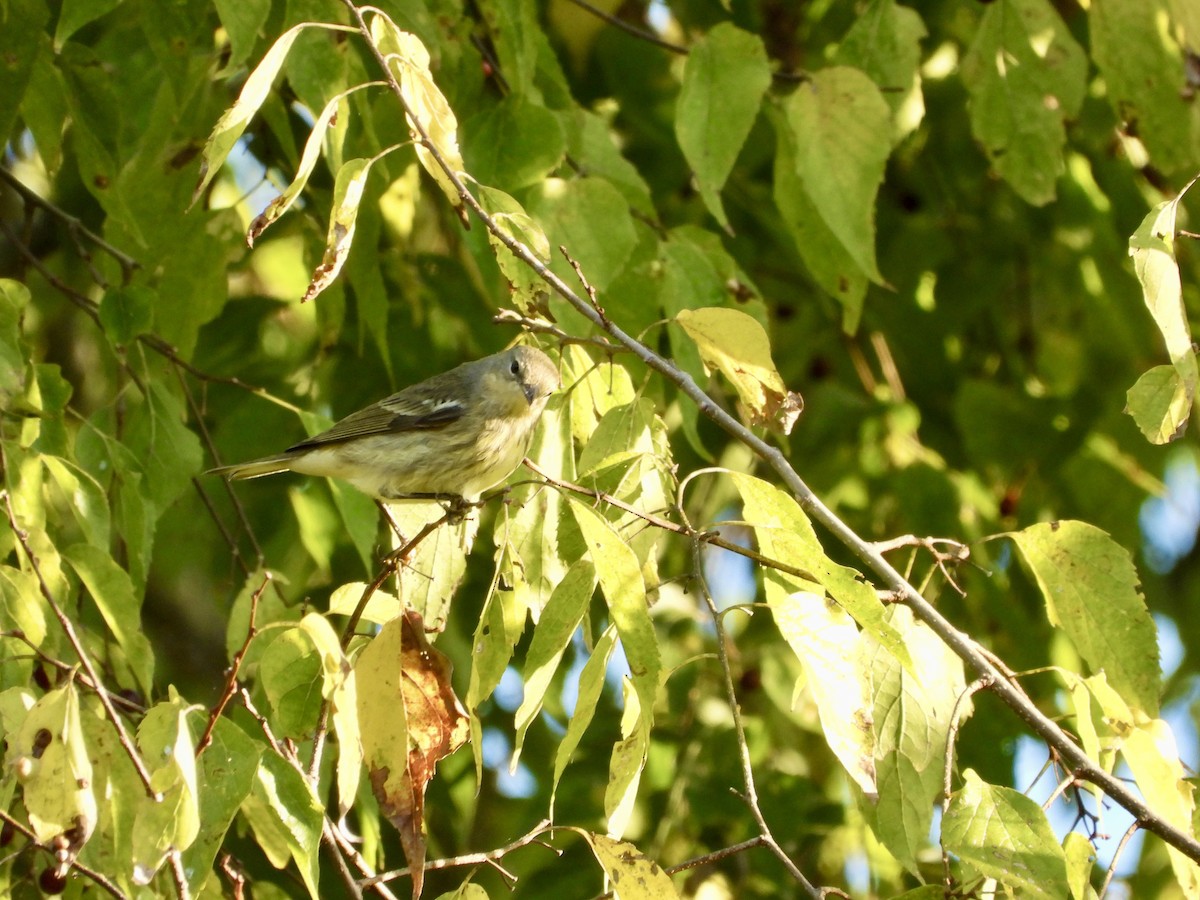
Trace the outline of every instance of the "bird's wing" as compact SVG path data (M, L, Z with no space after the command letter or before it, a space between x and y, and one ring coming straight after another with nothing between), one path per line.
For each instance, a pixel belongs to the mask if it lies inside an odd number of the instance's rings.
M289 448L289 453L366 436L418 430L440 429L462 417L465 407L458 401L406 390L354 413L339 421L329 429Z

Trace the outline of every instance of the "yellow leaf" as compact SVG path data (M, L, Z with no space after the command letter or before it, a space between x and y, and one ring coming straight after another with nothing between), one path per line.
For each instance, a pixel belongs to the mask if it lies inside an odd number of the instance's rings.
M750 316L737 310L717 307L680 311L675 319L697 346L706 365L720 370L737 390L741 407L752 423L789 434L803 407L803 401L800 395L787 389L772 360L768 336L762 326Z

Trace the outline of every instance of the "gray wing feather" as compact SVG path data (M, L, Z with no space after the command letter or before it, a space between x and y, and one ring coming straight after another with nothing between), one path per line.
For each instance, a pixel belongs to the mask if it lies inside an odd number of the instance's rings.
M403 391L346 417L327 430L289 448L289 453L366 436L442 428L462 417L464 406L456 401L415 396L408 391Z

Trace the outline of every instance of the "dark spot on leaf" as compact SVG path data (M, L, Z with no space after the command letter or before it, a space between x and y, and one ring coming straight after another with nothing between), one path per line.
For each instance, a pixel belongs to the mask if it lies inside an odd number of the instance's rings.
M43 728L38 731L35 736L31 752L31 756L35 759L40 759L53 740L51 732L47 729Z

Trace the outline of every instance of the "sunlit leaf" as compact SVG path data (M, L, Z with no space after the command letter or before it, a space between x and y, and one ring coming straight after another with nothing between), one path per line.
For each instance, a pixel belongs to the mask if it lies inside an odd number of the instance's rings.
M521 704L515 715L516 734L514 743L513 766L519 757L527 730L540 711L543 700L564 653L584 614L595 589L596 579L594 567L586 562L581 562L570 569L546 605L526 656L524 672L524 692Z
M679 896L670 878L658 864L645 856L631 844L602 835L582 831L613 888L614 896L620 900L663 900Z
M616 626L610 626L596 642L591 654L580 675L575 709L565 734L556 753L551 795L551 812L553 812L555 796L561 777L592 720L603 689L606 670L617 639Z
M1019 532L1010 533L1035 576L1046 603L1050 623L1062 629L1094 672L1104 671L1111 684L1132 704L1152 716L1157 715L1161 690L1158 657L1157 631L1140 592L1137 574L1128 552L1097 527L1075 520L1034 525Z
M1129 242L1129 253L1133 257L1135 272L1142 286L1144 301L1164 339L1174 372L1159 366L1142 375L1127 395L1128 409L1145 436L1154 443L1166 443L1181 436L1187 424L1200 375L1183 302L1181 278L1175 251L1176 221L1179 203L1194 180L1172 200L1161 203L1145 216Z
M819 583L850 615L906 668L912 669L912 660L899 634L884 618L884 607L875 591L856 570L838 565L826 556L807 517L798 504L789 494L762 480L733 471L730 475L743 501L743 518L754 528L761 550L765 556L810 574L811 578L802 578L790 573L768 567L764 576L803 591L811 591Z
M821 594L799 591L780 597L777 592L767 594L778 627L804 667L806 684L816 702L826 740L850 776L866 795L876 796L875 738L869 701L869 684L859 648L859 633L850 615Z
M161 703L151 708L138 727L138 747L151 772L151 784L162 800L143 795L139 800L133 832L133 881L140 885L149 884L171 850L185 851L197 837L200 827L199 789L193 740L188 725L188 706L172 689L170 701Z
M1014 790L985 783L969 768L964 774L965 784L951 795L949 808L942 821L942 839L947 850L967 862L982 874L1019 891L1025 896L1057 900L1068 895L1066 860L1043 811L1035 801Z
M373 159L358 158L347 161L338 171L335 181L333 200L325 249L322 261L313 272L309 285L301 299L303 303L313 299L328 287L340 271L351 249L357 217Z
M28 813L29 824L39 841L46 843L59 835L69 833L68 843L76 852L91 834L97 820L97 802L92 766L80 719L79 697L74 682L47 693L30 708L15 735L9 735L8 759L14 761L15 774L22 787L24 806Z
M788 435L804 405L799 394L788 390L773 362L768 335L759 322L741 311L727 308L707 308L681 311L675 318L697 345L706 364L721 371L737 390L742 408L753 424L767 426Z
M294 26L278 38L246 80L236 102L219 119L208 139L202 152L199 179L192 196L193 205L211 181L259 109L268 98L273 82L282 67L295 40L304 29L312 27L332 28L337 27L309 22L305 22Z
M1162 719L1153 719L1142 723L1125 737L1121 752L1136 780L1138 788L1146 803L1174 827L1185 833L1192 833L1195 811L1195 786L1180 760L1177 744L1170 725ZM1167 847L1171 866L1183 895L1187 897L1200 896L1200 865L1173 847Z
M431 144L451 170L461 177L465 169L458 143L456 117L448 102L434 81L430 69L430 56L423 43L413 34L400 30L388 16L376 9L369 14L371 36L388 62L390 71L399 83L407 109L406 114L415 144L418 160L442 190L453 206L460 207L462 200L452 181L421 139L414 121L423 129Z

